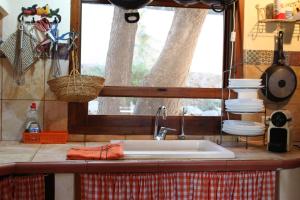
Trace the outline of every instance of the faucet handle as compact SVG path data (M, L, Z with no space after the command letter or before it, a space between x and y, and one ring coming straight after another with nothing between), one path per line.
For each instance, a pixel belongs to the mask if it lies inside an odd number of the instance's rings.
M164 140L168 131L176 131L178 130L166 127L160 127L159 131L156 137L154 138L157 140Z
M162 127L161 126L160 131L174 131L174 132L178 130L176 129L166 127Z

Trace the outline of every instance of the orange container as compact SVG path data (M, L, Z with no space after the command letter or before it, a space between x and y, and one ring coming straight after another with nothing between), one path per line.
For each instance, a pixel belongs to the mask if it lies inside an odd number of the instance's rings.
M68 135L68 133L64 131L51 131L47 132L41 132L40 135L40 143L45 144L63 144L67 143Z
M39 144L40 142L40 133L30 133L24 132L23 135L23 143L34 144Z
M33 144L40 144L38 143L45 144L63 144L67 143L68 135L68 133L64 131L47 131L49 132L33 133L28 133L24 132L23 135L23 141L24 143Z

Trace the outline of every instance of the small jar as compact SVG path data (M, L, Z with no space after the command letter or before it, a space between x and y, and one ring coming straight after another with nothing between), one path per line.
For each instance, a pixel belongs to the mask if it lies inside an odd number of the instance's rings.
M286 19L293 19L293 8L289 7L288 6L285 10L285 15Z

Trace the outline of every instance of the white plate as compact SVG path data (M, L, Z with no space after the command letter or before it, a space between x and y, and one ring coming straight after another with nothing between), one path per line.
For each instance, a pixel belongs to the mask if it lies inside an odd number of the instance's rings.
M229 79L229 82L232 83L261 83L262 81L262 79Z
M223 125L223 128L230 129L230 130L243 131L258 131L265 130L265 127L247 127L235 126L227 125Z
M252 104L235 104L233 105L225 105L226 108L238 108L236 109L240 108L243 109L247 108L245 109L250 108L258 108L256 109L261 108L262 108L265 106L261 104L252 105L254 104L250 105Z
M244 106L246 107L240 106L229 106L227 107L226 105L226 110L230 110L231 111L235 110L243 112L244 111L252 110L255 111L259 111L264 110L264 107L258 106Z
M252 132L252 133L245 131L238 131L240 132L224 129L222 129L222 131L232 135L245 136L259 136L264 134L264 131L258 132Z
M243 90L249 89L253 89L251 90L255 89L259 89L265 87L263 85L253 86L234 86L230 85L229 84L228 89L245 89Z
M262 79L252 79L238 78L230 78L229 81L262 81Z
M253 109L246 109L240 110L242 109L233 109L229 110L231 109L226 109L227 112L230 112L236 114L252 113L264 112L263 111L265 110L263 109L255 109L257 110Z
M237 104L244 103L242 104L246 103L244 104L253 103L263 103L263 100L259 99L227 99L229 100L225 100L225 105L226 103L228 104L235 103L233 104Z
M248 84L250 83L245 84L247 83L243 84L237 84L229 83L228 87L229 86L230 87L234 87L238 88L243 87L248 87L255 88L261 86L261 83L253 84L255 83Z
M253 129L255 128L251 129L241 128L236 128L225 126L223 126L223 130L224 129L230 130L238 132L244 131L251 132L260 132L265 130L265 128L257 128Z
M229 126L223 125L223 128L226 129L236 131L253 131L255 132L265 130L265 128L263 127L257 127L253 128L255 127L249 128L249 127L247 128L243 127Z
M234 128L245 129L265 129L265 125L262 123L255 122L251 121L241 120L224 120L223 123L223 127L225 126Z
M255 93L256 94L259 88L236 88L232 89L234 88L228 88L231 89L235 92L240 93ZM249 98L248 96L247 98Z

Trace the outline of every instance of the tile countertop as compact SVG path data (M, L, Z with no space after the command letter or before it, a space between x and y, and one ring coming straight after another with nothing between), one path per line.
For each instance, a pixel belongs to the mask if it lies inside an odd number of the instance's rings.
M99 172L99 169L101 172L134 171L139 171L143 172L148 171L168 171L171 169L178 171L213 170L244 170L290 168L300 167L300 148L294 147L291 152L285 153L274 153L266 151L262 145L258 146L251 145L246 150L244 146L238 143L229 143L222 145L235 153L236 158L232 159L168 159L160 160L156 159L150 160L128 160L106 161L76 161L66 160L66 154L68 149L72 147L89 146L99 146L106 143L92 142L84 142L61 144L26 144L10 141L0 141L0 168L12 164L17 173L26 173L32 172L33 168L37 172L51 172L55 173L64 172Z

